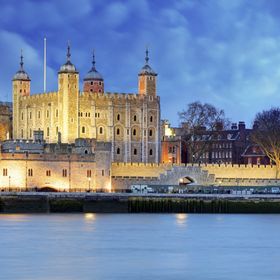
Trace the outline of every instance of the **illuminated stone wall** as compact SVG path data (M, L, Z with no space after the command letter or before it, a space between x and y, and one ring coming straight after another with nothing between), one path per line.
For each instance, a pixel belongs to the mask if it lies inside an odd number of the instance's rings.
M27 188L34 188L51 187L62 191L81 190L85 191L88 190L95 191L97 187L109 191L111 190L110 166L110 151L101 151L102 157L97 151L98 165L95 160L97 155L82 155L72 154L68 155L42 154L22 154L2 153L0 156L0 188L14 188L23 190Z

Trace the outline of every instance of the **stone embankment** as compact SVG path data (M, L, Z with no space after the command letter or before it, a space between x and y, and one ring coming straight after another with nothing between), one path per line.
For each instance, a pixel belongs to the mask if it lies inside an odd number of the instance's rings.
M145 195L129 194L119 194L115 193L107 194L73 193L0 193L0 213L280 213L280 196L274 195L243 195L182 194L149 194Z

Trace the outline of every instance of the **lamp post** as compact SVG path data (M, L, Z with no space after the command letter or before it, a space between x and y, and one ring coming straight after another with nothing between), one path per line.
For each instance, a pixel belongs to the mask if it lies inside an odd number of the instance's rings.
M92 178L88 177L88 190L90 193L90 187L91 179Z

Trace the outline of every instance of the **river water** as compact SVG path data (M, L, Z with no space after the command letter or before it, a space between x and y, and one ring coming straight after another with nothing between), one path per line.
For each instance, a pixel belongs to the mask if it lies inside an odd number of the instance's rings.
M229 215L203 214L199 215L191 214L121 214L52 214L48 215L0 215L0 279L53 280L92 279L96 280L109 279L149 280L154 279L177 279L203 280L207 279L236 280L280 279L280 215Z

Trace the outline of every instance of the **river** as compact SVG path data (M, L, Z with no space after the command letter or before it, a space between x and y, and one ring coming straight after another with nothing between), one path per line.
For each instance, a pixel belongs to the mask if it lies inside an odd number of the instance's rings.
M93 280L112 279L146 280L155 279L165 280L176 279L204 280L208 279L235 280L280 279L280 267L279 263L280 251L280 215L261 215L175 214L59 214L39 215L19 215L0 215L0 279L25 280L41 279L56 280L89 279Z

